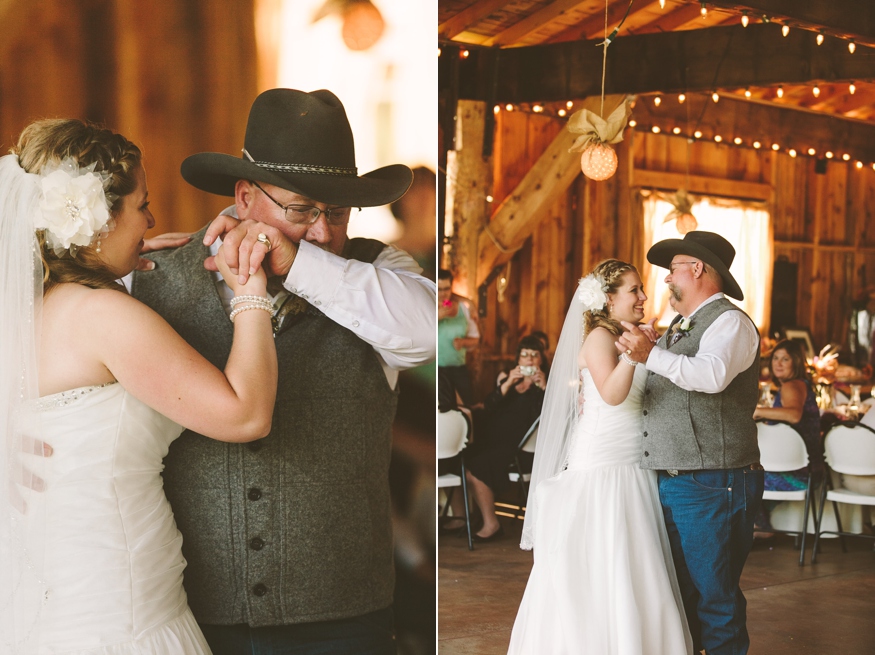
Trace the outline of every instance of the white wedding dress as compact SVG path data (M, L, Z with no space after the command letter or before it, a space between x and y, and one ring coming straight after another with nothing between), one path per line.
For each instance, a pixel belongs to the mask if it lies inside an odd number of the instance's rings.
M513 630L508 653L532 655L561 654L609 655L685 655L693 652L658 495L655 472L638 468L643 445L641 404L647 372L638 366L626 401L615 407L603 402L587 369L582 370L584 409L570 442L567 469L537 486L539 516L534 527L534 563Z
M164 494L161 473L169 445L181 432L181 427L128 394L119 383L81 388L38 399L35 408L43 439L53 447L53 454L45 460L46 491L28 494L28 503L43 503L35 515L45 515L47 533L43 581L46 591L39 618L40 654L113 655L207 655L211 652L188 606L182 583L185 561L181 552L182 537L177 529L170 506Z

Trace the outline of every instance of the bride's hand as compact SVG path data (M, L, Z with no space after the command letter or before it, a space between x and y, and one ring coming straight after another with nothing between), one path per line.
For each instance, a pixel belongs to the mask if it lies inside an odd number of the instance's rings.
M222 275L224 280L236 295L248 294L262 296L266 295L267 278L264 269L260 267L254 273L250 275L245 283L240 284L240 276L234 274L231 270L225 256L225 248L224 243L219 249L214 261L217 268Z
M644 325L639 326L639 329L650 339L652 343L656 343L660 337L660 334L656 331L655 326L656 318L654 318Z

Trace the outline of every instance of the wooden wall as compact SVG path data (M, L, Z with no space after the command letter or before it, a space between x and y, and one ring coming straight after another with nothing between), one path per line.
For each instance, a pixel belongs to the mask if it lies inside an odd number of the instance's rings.
M481 320L482 346L472 360L478 394L489 391L497 373L512 363L518 339L536 329L546 332L554 349L576 281L604 258L616 257L640 264L644 259L641 201L635 185L635 171L686 173L687 142L685 138L628 130L618 150L620 165L617 174L606 182L593 182L580 175L566 192L555 199L533 233L512 259L503 303L499 301L495 280L489 286ZM798 263L797 324L810 327L815 347L846 341L847 317L852 300L866 287L875 284L875 172L870 168L859 169L843 161L829 160L825 174L816 173L814 159L699 140L690 147L690 174L723 182L749 183L771 191L769 201L774 239L774 256ZM492 160L494 208L510 193L564 125L564 120L526 113L501 111L496 120L495 143Z
M255 0L179 0L154 3L125 0L9 0L0 6L4 37L0 47L0 152L6 153L21 130L34 119L49 117L74 117L99 122L125 135L143 149L156 228L149 233L198 230L229 201L201 192L186 184L179 175L179 165L186 156L203 150L240 154L249 107L257 92L258 65L255 41Z

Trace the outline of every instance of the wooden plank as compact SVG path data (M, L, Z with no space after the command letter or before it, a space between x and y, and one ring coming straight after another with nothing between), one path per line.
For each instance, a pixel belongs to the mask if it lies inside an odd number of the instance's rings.
M480 237L477 276L478 286L488 276L493 267L507 261L531 233L542 218L545 205L555 194L562 193L580 172L578 164L580 153L568 153L575 136L563 129L528 172L522 181L500 205L488 226L488 233L484 230ZM624 95L605 98L605 113L608 114L624 100ZM588 98L582 106L598 112L600 105L600 98Z
M550 39L548 43L557 43L587 39L598 39L599 34L603 34L604 26L604 12L598 12L586 20L564 30ZM687 4L661 17L658 23L661 31L670 31L679 25L688 22L699 15L699 7L694 4ZM621 20L628 6L626 2L612 4L609 8L608 23L610 31ZM631 12L630 16L648 9L648 4Z
M772 19L781 23L787 22L813 29L823 29L825 33L846 39L853 38L859 44L875 45L875 4L869 1L851 0L741 0L709 0L710 5L731 9L740 13L743 9L756 16L767 15Z
M547 23L580 5L585 4L587 0L555 0L543 8L530 14L520 21L487 39L483 44L487 46L501 45L511 45L520 41L533 32L543 28Z
M797 109L781 105L722 96L717 104L712 101L710 95L688 94L685 104L680 104L674 96L664 96L658 108L648 98L638 97L633 110L633 117L636 121L635 129L647 132L656 124L666 134L675 126L681 126L683 136L687 136L688 129L698 129L703 133L701 141L706 142L718 134L729 144L737 136L747 148L755 141L760 141L764 149L774 143L778 143L783 153L792 148L802 154L812 147L821 155L828 150L837 153L848 153L852 161L857 160L867 163L875 161L875 124L831 115ZM696 116L696 122L688 127L688 116Z
M715 89L788 84L861 80L873 77L873 50L861 45L855 54L849 53L845 43L831 38L818 47L807 30L791 30L787 38L780 37L780 27L774 24L735 26L620 37L609 48L605 89L607 94L658 92L671 93L710 92ZM462 66L460 72L466 92L483 100L495 85L495 98L500 102L537 102L560 101L600 94L601 88L602 51L595 40L523 47L501 50L500 73L496 77L474 65Z
M772 186L766 184L693 175L688 177L684 174L635 169L631 181L631 187L650 188L665 190L675 190L686 187L689 192L696 194L748 199L762 201L767 201L771 198Z
M451 39L488 16L496 10L507 4L507 0L479 0L471 5L448 20L438 26L438 33L440 38Z

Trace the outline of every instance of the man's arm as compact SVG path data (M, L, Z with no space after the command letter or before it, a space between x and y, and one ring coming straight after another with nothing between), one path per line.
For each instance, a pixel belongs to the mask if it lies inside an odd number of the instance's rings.
M747 369L759 355L758 334L751 320L740 311L727 311L720 315L708 328L702 336L699 349L695 356L680 355L657 347L652 350L646 361L646 369L665 377L684 390L711 393L721 393L738 374Z
M430 362L436 356L436 285L419 274L421 269L410 255L392 246L386 246L372 264L342 258L302 240L284 286L291 292L307 300L332 320L349 329L361 339L371 345L389 368L404 369Z

